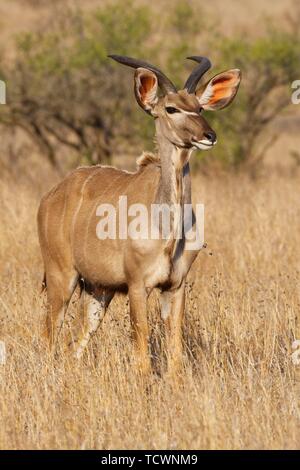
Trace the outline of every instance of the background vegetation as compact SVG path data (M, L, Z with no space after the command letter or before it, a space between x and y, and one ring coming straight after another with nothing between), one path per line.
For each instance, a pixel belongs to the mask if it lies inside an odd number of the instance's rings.
M16 39L16 55L9 67L2 63L2 75L9 85L8 107L1 107L0 119L6 125L15 128L21 128L41 149L43 155L55 166L63 166L61 150L67 147L75 153L71 166L83 161L94 163L111 161L112 149L129 151L138 144L150 146L152 132L152 122L133 104L132 87L132 73L106 58L109 53L117 53L146 59L162 67L180 88L192 66L184 58L191 53L207 54L216 65L210 75L230 67L239 67L243 74L243 82L237 99L232 107L222 113L210 113L209 118L216 129L220 140L227 143L219 146L214 155L228 165L236 165L247 161L253 165L263 157L264 151L276 138L272 132L267 139L260 138L266 135L266 127L290 104L291 84L299 71L300 34L293 21L289 17L279 25L269 20L264 34L256 38L241 33L227 38L212 18L200 16L202 4L177 0L169 5L167 13L153 20L151 8L130 0L125 9L123 0L116 0L87 12L58 3L50 11L47 23L33 32L20 33ZM236 135L242 135L244 139L237 139ZM165 33L158 35L157 30Z

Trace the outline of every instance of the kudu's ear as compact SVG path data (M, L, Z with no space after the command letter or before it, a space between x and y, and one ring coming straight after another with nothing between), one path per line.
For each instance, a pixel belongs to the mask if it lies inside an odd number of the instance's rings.
M154 106L157 102L158 98L158 80L156 76L152 71L142 68L138 68L135 73L134 79L135 83L134 87L135 89L135 94L138 104L148 113L152 114Z
M218 74L210 80L207 84L200 88L196 91L196 95L202 108L206 110L217 110L222 109L229 105L232 101L236 95L241 79L241 73L239 69L233 69L222 73Z

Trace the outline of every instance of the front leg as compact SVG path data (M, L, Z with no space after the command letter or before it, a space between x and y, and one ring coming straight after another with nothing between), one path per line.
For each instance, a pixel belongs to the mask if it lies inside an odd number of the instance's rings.
M145 288L143 285L131 285L129 289L130 313L131 321L136 349L136 358L138 370L144 375L148 374L151 369L151 365L149 351L149 333L147 315L147 296Z
M161 294L161 314L166 326L167 351L168 369L168 373L172 375L176 374L180 369L182 365L182 324L184 315L185 301L185 284L184 280L178 289L174 290L163 291Z

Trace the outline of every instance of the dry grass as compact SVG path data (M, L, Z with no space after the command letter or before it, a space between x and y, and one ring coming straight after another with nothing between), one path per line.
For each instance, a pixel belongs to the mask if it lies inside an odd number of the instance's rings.
M66 355L55 361L48 354L40 337L45 313L43 296L39 293L42 268L36 233L35 216L41 189L30 187L25 177L16 183L8 180L0 182L1 207L0 260L1 271L0 300L0 338L6 342L8 356L6 366L0 366L0 448L153 448L198 449L295 448L299 447L299 394L295 367L292 363L290 345L296 335L296 318L299 313L299 258L300 254L299 175L278 175L274 174L253 182L245 176L194 177L194 192L196 200L205 202L206 209L206 240L214 256L200 254L189 277L187 289L187 309L184 327L185 357L184 371L177 381L168 381L163 374L163 336L156 295L152 297L150 313L153 355L156 369L162 371L162 375L155 374L146 384L141 382L131 369L132 348L126 299L119 297L114 300L98 333L82 362L74 363ZM45 191L50 180L38 182Z

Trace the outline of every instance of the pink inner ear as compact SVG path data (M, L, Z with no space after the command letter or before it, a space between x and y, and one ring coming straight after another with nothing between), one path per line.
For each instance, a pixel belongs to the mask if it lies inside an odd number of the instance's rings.
M212 83L213 93L209 101L209 105L213 105L218 102L225 99L229 99L236 91L236 87L238 82L237 77L233 74L227 73L215 78Z
M140 77L140 84L139 91L142 101L144 102L147 98L148 93L152 90L155 85L155 79L153 76L149 75L144 75Z
M220 87L222 86L215 88L214 87L214 91L213 95L209 101L210 106L211 105L216 103L226 98L230 98L234 91L234 89L233 88L229 88L226 86Z

